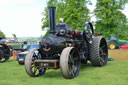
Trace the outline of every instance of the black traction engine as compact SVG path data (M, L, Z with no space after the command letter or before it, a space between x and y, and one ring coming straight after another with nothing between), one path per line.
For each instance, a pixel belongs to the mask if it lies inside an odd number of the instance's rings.
M63 76L64 77L68 79L71 79L76 77L77 76L78 76L80 69L80 63L87 64L87 61L90 61L93 66L103 66L107 64L108 53L106 41L103 37L100 36L96 37L94 36L94 32L92 24L89 22L84 23L83 32L75 31L71 30L68 25L63 22L61 22L58 24L56 24L56 8L54 7L49 7L49 12L48 10L49 16L50 34L50 36L48 36L41 40L40 47L39 49L33 48L35 49L30 50L25 59L25 69L28 75L32 77L35 77L43 75L47 69L56 69L60 68Z

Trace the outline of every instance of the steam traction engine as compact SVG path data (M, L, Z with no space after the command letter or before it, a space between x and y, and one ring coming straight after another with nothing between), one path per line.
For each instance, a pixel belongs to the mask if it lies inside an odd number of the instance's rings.
M0 63L2 63L8 61L8 60L10 57L10 51L9 47L5 44L4 43L2 40L2 37L0 35Z
M40 44L40 48L38 49L34 49L30 50L25 59L25 69L28 75L32 77L37 77L43 75L47 69L51 68L54 69L60 68L63 76L64 77L68 79L71 79L76 77L77 76L78 76L80 69L80 63L82 63L86 64L88 60L92 63L93 66L103 66L107 64L108 53L106 41L103 37L96 37L94 36L94 32L92 24L90 22L86 23L85 23L84 27L83 32L74 31L70 30L66 24L64 23L60 23L56 25L56 8L54 7L50 7L49 10L49 16L50 32L50 36L43 38Z

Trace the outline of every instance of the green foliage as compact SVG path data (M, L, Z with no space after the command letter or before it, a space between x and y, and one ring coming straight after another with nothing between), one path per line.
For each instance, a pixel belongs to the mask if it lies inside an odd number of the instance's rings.
M49 31L51 30L47 30L46 34L41 38L43 38L47 36L49 36Z
M0 30L0 37L1 35L3 39L6 38L4 33Z
M80 31L83 27L84 23L90 19L88 13L89 15L89 10L86 5L88 4L83 0L65 0L65 4L60 3L57 5L59 5L57 9L57 22L59 22L59 18L63 17L66 23L69 24L72 29L76 28L80 28ZM62 10L63 9L65 10Z
M48 19L48 9L49 8L45 7L44 14L42 15L46 16L42 19L43 24L42 27L42 29L44 29L49 26Z
M126 25L127 22L126 17L126 16L120 11L124 9L124 5L126 4L127 0L97 0L96 9L94 11L95 14L97 19L96 23L95 27L96 25L96 32L100 33L100 34L105 36L106 38L109 35L113 34L114 35L118 34L122 40L123 39L124 39L126 32L125 34L126 30L128 32ZM123 33L120 33L121 32Z
M85 22L90 20L89 13L89 9L87 8L87 4L89 4L91 3L87 0L49 0L47 4L47 6L49 6L45 8L44 16L46 17L43 19L43 24L42 29L45 29L46 26L47 28L49 24L48 23L48 7L53 7L54 7L58 8L55 10L57 11L56 15L57 13L56 18L57 18L56 22L59 23L59 18L64 18L64 22L68 24L69 26L70 24L70 28L73 29L82 30L83 26Z
M127 24L125 25L119 28L122 28L118 30L118 34L120 39L128 40L128 25Z

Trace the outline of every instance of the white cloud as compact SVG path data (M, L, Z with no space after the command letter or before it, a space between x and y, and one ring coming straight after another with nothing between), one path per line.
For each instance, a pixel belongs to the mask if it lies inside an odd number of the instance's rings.
M3 5L8 4L8 0L0 0L0 5Z
M91 21L95 21L94 22L96 21L96 17L93 13L94 9L96 8L95 5L89 5L87 6L90 11L91 12L89 16L91 17Z
M128 4L126 4L124 10L121 12L124 13L127 17L128 19Z
M92 5L89 5L87 6L92 13L96 7Z
M0 5L4 5L13 4L29 4L33 3L33 0L0 0Z
M33 2L33 0L9 0L13 3L20 4L32 4Z
M14 34L12 33L16 34L16 35L21 37L22 36L40 36L42 33L41 27L42 23L41 20L42 18L41 11L40 9L26 8L28 9L23 9L19 11L13 11L11 12L7 11L9 12L4 12L0 18L1 19L0 22L2 24L2 28L3 28L5 29L1 29L6 33L7 36L12 36L11 34ZM8 32L9 34L7 34Z
M1 30L5 33L7 37L12 37L12 34L16 34L18 38L19 37L25 37L36 36L40 36L41 34L44 35L42 34L46 33L41 30L42 22L41 20L43 16L42 16L41 12L42 14L45 4L46 6L45 1L43 3L42 0L41 0L37 2L35 1L37 0L6 0L4 1L0 0L0 30ZM14 6L13 8L14 4L19 4L17 3L22 4L28 4L28 7L25 7L21 5L19 6L20 5L15 5L15 8ZM42 1L41 2L41 3L38 2ZM14 2L13 4L11 3ZM11 1L13 2L10 2Z

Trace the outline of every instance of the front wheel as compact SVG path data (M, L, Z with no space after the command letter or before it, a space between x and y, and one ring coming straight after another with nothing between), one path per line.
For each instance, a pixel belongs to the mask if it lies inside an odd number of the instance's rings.
M40 59L41 59L41 55L38 50L37 48L32 48L34 49L30 50L25 58L25 69L28 75L32 77L36 77L40 76L44 74L46 70L46 68L38 68L34 67L34 65L33 61Z
M80 69L80 59L79 54L76 48L72 47L68 47L64 49L61 54L60 61L60 65L61 71L64 77L64 78L71 79L76 77L77 76L78 76Z

